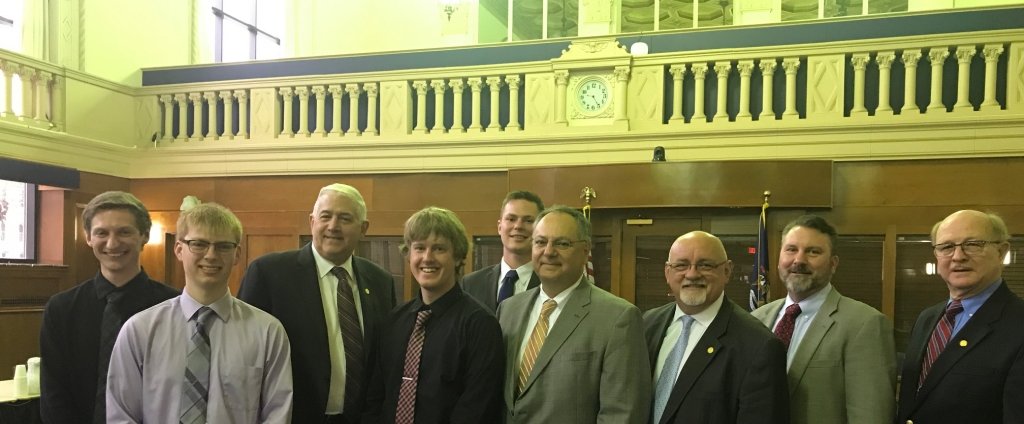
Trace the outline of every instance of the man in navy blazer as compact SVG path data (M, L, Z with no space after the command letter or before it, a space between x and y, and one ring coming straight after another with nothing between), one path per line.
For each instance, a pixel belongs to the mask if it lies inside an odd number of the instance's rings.
M931 235L938 272L949 288L949 299L926 309L918 317L907 348L900 389L897 423L1024 423L1024 331L1020 328L1024 320L1024 301L1009 290L1002 277L1003 261L1010 247L1007 226L998 216L973 210L962 210L952 214L934 226Z
M498 264L478 270L465 276L461 283L463 290L488 308L494 314L499 303L506 298L533 288L540 284L540 280L533 270L531 239L536 218L544 206L540 197L530 191L514 191L507 194L503 201L498 223L498 232L503 246L502 261Z
M789 424L789 409L785 346L763 324L724 296L723 292L733 268L720 239L706 232L695 230L680 237L671 246L665 268L665 277L674 301L646 312L643 317L655 388L652 424L679 423L742 423Z
M331 184L321 189L310 215L312 242L298 250L268 254L253 261L246 271L238 293L239 298L275 316L283 324L291 343L294 389L292 423L354 423L359 421L365 399L368 375L376 360L381 325L396 302L391 274L368 260L354 256L353 252L368 228L365 202L357 189L343 184ZM340 305L345 303L344 294L341 290L348 290L349 310L353 302L362 332L361 339L346 348L341 328Z

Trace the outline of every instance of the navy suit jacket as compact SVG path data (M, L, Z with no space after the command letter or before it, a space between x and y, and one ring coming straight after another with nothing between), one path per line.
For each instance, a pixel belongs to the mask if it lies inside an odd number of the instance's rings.
M294 388L292 422L299 423L323 422L326 409L331 370L327 331L316 266L311 244L307 244L299 250L271 253L257 259L250 264L244 275L238 294L238 298L273 315L282 323L290 339ZM395 304L392 275L366 259L353 256L352 264L360 298L364 332L365 374L372 370L378 354L381 326ZM362 411L344 411L345 416L358 420ZM359 405L365 404L367 382L363 381L361 395Z
M786 370L786 348L761 322L726 298L717 314L683 365L659 424L677 423L732 424L764 423L769 424L789 424L789 394ZM667 330L674 316L676 304L670 303L644 313L644 330L649 350L652 375Z
M501 264L495 265L477 270L465 276L462 280L461 284L463 291L470 295L486 307L493 314L497 311L497 298L498 282L504 277L500 275L501 269ZM539 278L536 273L533 273L530 281L527 286L527 290L539 286L540 282Z
M1011 292L1003 282L998 282L999 287L952 339L935 361L921 388L917 389L922 363L928 341L946 307L946 301L923 310L917 320L908 345L902 375L897 422L904 423L910 420L920 423L1024 423L1024 300Z

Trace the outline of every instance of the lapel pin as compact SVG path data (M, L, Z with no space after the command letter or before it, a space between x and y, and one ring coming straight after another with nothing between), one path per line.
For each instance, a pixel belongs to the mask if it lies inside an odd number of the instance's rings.
M710 354L712 354L714 351L714 347L708 347L707 349L707 353Z
M966 347L968 344L969 343L965 340L961 340L959 343L960 347Z
M364 293L368 295L370 294L370 292L368 288L364 288Z

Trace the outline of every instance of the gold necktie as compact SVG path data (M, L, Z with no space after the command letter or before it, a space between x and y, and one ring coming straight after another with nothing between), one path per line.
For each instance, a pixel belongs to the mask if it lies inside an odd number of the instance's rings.
M517 394L522 392L525 386L533 367L538 354L544 343L549 327L548 319L558 304L552 298L543 303L540 316L533 330L523 356L519 371L517 390Z

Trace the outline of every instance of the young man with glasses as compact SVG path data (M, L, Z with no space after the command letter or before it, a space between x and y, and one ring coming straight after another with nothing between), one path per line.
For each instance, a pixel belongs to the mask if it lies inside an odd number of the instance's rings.
M896 366L892 323L882 313L863 303L841 295L830 283L840 260L836 252L837 236L835 228L824 219L813 214L796 218L783 229L778 268L780 278L785 284L788 296L758 308L752 314L775 333L788 348L787 363L790 388L790 415L792 424L826 423L835 424L885 423L891 421L895 411Z
M644 318L645 334L652 364L655 391L651 423L745 423L788 424L788 390L785 365L786 351L782 343L758 321L722 294L731 276L732 264L720 239L706 232L695 231L679 237L671 246L665 268L665 277L674 301L646 312Z
M125 320L135 314L156 304L179 295L178 291L149 277L141 267L140 255L144 245L148 242L152 223L148 210L135 195L120 191L108 191L93 198L86 206L82 215L86 242L91 248L99 263L99 272L91 279L51 297L46 306L40 336L41 362L41 386L40 413L44 423L106 423L105 401L107 368L111 351L118 332Z
M641 313L634 305L591 284L584 273L591 242L590 224L580 211L563 206L555 206L540 212L533 232L532 257L535 273L541 280L540 286L508 299L499 305L497 315L503 331L509 364L506 368L504 397L507 409L506 423L587 423L604 422L626 424L645 424L649 418L651 387L648 356L643 338Z
M181 213L177 223L177 238L173 251L184 267L185 287L183 294L137 314L126 322L118 337L111 356L106 401L108 422L251 423L289 423L292 404L292 384L289 341L281 323L271 315L233 297L228 290L228 279L233 267L240 257L238 246L242 233L241 223L232 212L220 205L209 203L196 206Z
M1003 276L1004 260L1010 248L1008 230L1001 217L973 210L961 210L934 225L931 236L938 271L949 291L948 299L923 311L918 318L908 343L902 375L897 422L946 423L1024 423L1024 334L1020 327L1024 321L1024 300L1009 290Z

